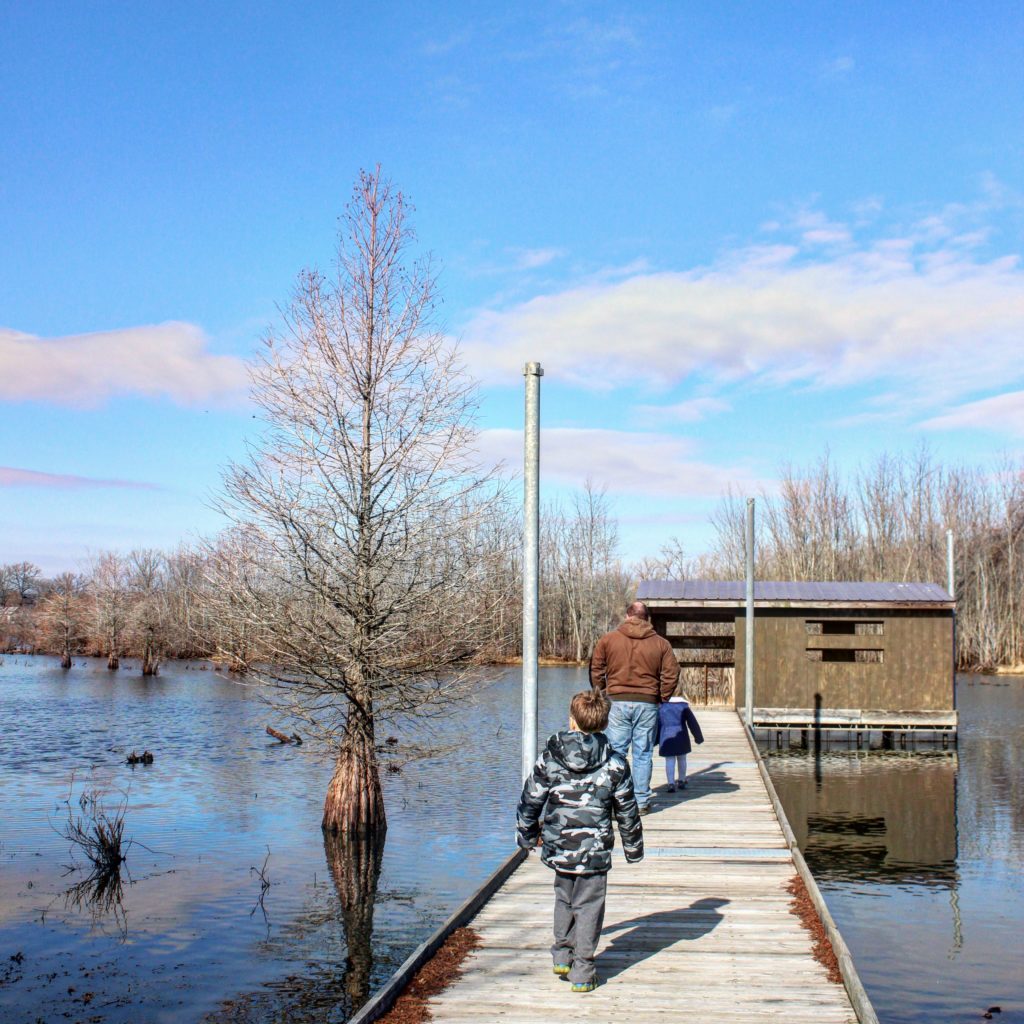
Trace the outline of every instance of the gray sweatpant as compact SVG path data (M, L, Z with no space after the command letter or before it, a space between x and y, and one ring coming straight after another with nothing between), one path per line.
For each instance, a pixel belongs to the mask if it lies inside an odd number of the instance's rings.
M571 964L569 979L571 983L586 983L595 975L594 956L603 925L607 884L607 874L572 875L555 872L554 883L554 943L551 948L554 964Z

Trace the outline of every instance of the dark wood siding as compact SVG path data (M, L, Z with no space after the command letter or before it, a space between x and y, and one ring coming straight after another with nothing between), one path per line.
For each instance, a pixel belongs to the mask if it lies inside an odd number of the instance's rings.
M755 618L755 707L813 709L816 695L820 695L822 708L874 709L896 711L940 711L953 709L952 662L953 619L950 612L887 609L860 612L823 609L771 609L759 611ZM882 622L882 635L809 634L806 622L828 619ZM882 651L882 662L813 661L809 659L807 649ZM744 704L745 619L741 614L736 617L736 706Z

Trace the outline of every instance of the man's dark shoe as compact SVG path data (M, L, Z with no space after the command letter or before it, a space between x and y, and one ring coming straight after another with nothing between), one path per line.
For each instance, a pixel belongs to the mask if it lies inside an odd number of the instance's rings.
M652 808L650 804L646 804L648 805L643 805L638 808L639 813L641 816L649 814L651 812Z

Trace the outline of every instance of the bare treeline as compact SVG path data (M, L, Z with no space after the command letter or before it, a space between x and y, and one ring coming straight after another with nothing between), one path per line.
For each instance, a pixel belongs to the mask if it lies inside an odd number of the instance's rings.
M924 449L911 454L882 455L866 468L843 476L828 455L807 469L784 467L777 492L758 497L756 574L763 579L946 582L946 528L955 532L958 660L962 668L1024 664L1024 470L1007 462L989 467L945 466ZM47 582L31 563L0 566L0 644L11 650L106 656L112 667L128 656L153 669L165 658L214 658L236 670L267 654L262 639L213 582L227 570L257 558L240 534L230 533L205 548L101 554L81 575L65 574ZM692 557L675 537L656 555L627 566L620 557L617 522L605 493L589 485L580 492L542 509L541 545L540 646L542 657L586 661L598 636L618 621L640 578L742 578L745 502L739 494L725 497L712 517L716 538L709 552ZM521 648L521 524L514 506L494 505L467 547L475 561L474 586L460 598L469 617L491 617L484 660L512 660Z
M171 552L143 548L126 554L103 552L81 573L66 572L47 580L31 562L0 566L0 650L60 655L66 668L74 655L104 656L110 669L119 669L121 658L136 658L144 675L156 674L163 659L209 657L216 630L209 613L211 606L203 581L209 552L183 547Z
M1024 591L1024 467L1008 460L989 466L950 466L940 463L925 446L909 454L883 454L865 467L846 476L838 471L827 451L810 469L784 467L776 494L762 494L758 502L755 573L759 579L834 581L838 580L947 582L946 530L954 533L957 612L957 654L960 667L1018 666L1024 663L1024 630L1020 619ZM744 572L745 502L736 494L725 497L713 517L717 540L711 553L689 562L678 548L667 554L672 576L741 579Z
M113 670L129 657L147 674L155 673L164 659L210 658L239 673L280 653L251 610L251 589L262 589L286 602L282 581L268 574L269 556L258 548L256 535L233 528L206 546L180 547L169 553L148 548L128 553L102 552L83 573L43 579L39 569L29 563L0 567L2 607L0 649L60 655L67 664L74 655L102 656ZM605 493L589 485L566 501L548 503L542 511L541 577L541 654L549 659L586 660L599 635L619 620L635 586L629 569L620 559L617 523ZM471 624L475 635L488 638L478 658L499 663L519 656L521 629L521 521L512 501L495 499L488 503L485 516L464 525L458 550L449 546L443 557L463 563L456 576L466 584L435 617ZM224 585L226 579L246 579L246 589Z

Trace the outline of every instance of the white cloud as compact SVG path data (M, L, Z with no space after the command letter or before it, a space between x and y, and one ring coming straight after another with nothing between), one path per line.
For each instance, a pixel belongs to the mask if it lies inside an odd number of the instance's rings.
M738 105L734 103L711 106L707 112L707 117L711 122L722 125L732 122L735 118L738 112Z
M517 270L525 270L536 269L549 264L563 255L563 250L556 248L532 248L534 249L513 250L515 257L515 265Z
M116 394L134 394L149 397L163 397L182 404L238 398L249 380L244 362L234 357L210 354L204 334L196 325L178 322L51 338L41 338L0 327L0 400L15 401L32 400L83 407L98 406Z
M841 55L822 64L822 73L824 77L831 78L840 78L848 75L855 69L855 62L854 58L848 55Z
M924 421L920 426L936 430L977 429L1024 436L1024 391L1017 390L960 405L943 414Z
M442 38L426 40L421 47L421 52L428 57L446 57L454 51L461 48L471 41L472 35L468 28L458 32L450 34Z
M663 433L630 432L604 429L549 428L541 430L541 480L578 487L588 479L612 492L676 498L697 497L720 497L730 486L748 492L759 489L763 484L744 467L717 466L696 459L692 441ZM491 429L480 432L479 447L482 458L489 462L503 461L512 469L522 471L523 432L512 429Z
M715 413L730 411L731 407L729 403L720 399L708 396L703 396L667 405L640 405L635 407L634 412L646 422L665 423L693 423L698 422Z
M0 466L0 487L42 487L69 490L104 488L113 488L155 490L159 489L156 485L146 482L117 479L107 479L88 477L71 474L56 474L34 470L12 467Z
M525 362L540 358L548 375L600 392L631 385L673 387L694 373L726 379L757 377L761 383L836 386L885 381L902 393L946 400L991 386L992 381L1024 379L1019 347L1024 328L1024 274L1016 255L985 261L959 244L925 248L919 238L889 237L865 246L843 245L822 253L818 237L803 237L802 244L747 247L730 252L713 265L686 271L632 274L624 279L588 282L504 308L480 311L463 330L462 350L469 366L488 383L516 381ZM844 225L806 221L792 226L799 233L832 232L835 243L843 240Z
M845 224L831 220L818 210L804 209L799 212L795 219L795 226L799 229L801 240L806 246L818 246L844 244L852 240L850 229Z

